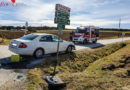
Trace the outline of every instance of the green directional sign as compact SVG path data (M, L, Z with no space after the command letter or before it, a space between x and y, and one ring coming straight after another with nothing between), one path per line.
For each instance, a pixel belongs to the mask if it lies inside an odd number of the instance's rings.
M61 29L65 29L65 25L70 25L70 8L69 8L65 6L60 4L56 4L56 8L55 15L54 23L55 23L59 24L56 26Z
M59 24L57 24L58 29L65 29L65 25Z
M57 11L56 13L56 17L64 18L65 19L69 19L70 17L70 15L60 11Z
M59 18L55 18L55 23L66 25L70 25L70 20L68 19L66 19L58 17Z

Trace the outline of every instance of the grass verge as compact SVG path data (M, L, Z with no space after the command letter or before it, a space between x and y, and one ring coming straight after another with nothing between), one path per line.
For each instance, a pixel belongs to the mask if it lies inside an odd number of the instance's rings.
M42 73L40 69L31 69L28 74L28 80L29 78L28 86L28 90L48 90L47 87L47 83L42 79L43 77L42 78Z
M121 88L127 87L127 85L130 85L130 81L128 77L129 73L129 71L125 62L130 56L130 42L126 42L124 43L120 43L109 45L106 46L98 49L86 51L78 52L75 53L70 55L60 55L60 58L61 62L57 68L57 71L59 71L58 76L62 77L62 78L67 84L67 90L87 90L85 89L92 90L104 90L108 89L112 90L117 89L117 90ZM44 76L48 74L52 73L53 69L54 62L56 57L53 57L49 59L49 63L48 61L40 64L41 65L38 65L39 70L43 73L41 74L43 75L39 74L40 76L38 77ZM37 77L35 77L30 77L30 80L34 82L38 82L33 79ZM43 86L47 88L47 86L44 82ZM33 87L34 86L38 84L39 86L39 83L34 83ZM36 70L35 73L40 72ZM38 78L40 79L44 81L42 78ZM123 64L124 66L124 67L122 66ZM32 72L31 70L30 72Z
M129 88L124 90L129 90L130 82L130 61L130 44L127 45L127 46L115 52L114 53L103 58L101 58L90 64L88 68L87 68L82 72L68 74L62 73L60 74L64 81L68 83L68 89L75 90L123 90L123 88Z
M0 38L0 45L9 45L10 41L11 40L7 39Z
M117 44L108 45L106 46L98 49L87 51L89 50L85 51L78 52L71 54L61 55L60 58L59 66L57 66L57 70L61 72L68 72L72 73L77 72L81 72L85 70L89 65L91 63L99 59L109 55L113 53L121 48L125 46L125 44L119 43ZM49 69L47 68L43 68L43 72L44 71L47 73L52 73L53 69L53 67L50 67L54 65L54 61L53 60L56 60L56 57L51 58L53 59L52 62L50 62L48 63L49 67ZM42 63L38 66L43 67L46 65L47 65L46 62L44 63L42 65ZM50 63L52 64L49 64Z

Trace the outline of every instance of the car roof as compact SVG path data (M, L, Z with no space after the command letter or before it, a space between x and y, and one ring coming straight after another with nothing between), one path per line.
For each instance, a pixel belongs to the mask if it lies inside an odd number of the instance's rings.
M44 35L52 35L54 34L42 33L31 33L35 35L41 35L39 36Z

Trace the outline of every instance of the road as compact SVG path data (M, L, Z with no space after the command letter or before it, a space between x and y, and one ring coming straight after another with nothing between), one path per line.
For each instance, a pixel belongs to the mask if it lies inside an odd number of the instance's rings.
M112 39L102 40L98 40L97 43L93 44L77 45L76 46L76 50L78 50L89 49L98 47L103 46L109 44L115 43L118 42L122 42L122 39L123 38L119 38L117 39ZM0 52L1 50L0 54L0 58L10 57L12 54L15 54L13 53L12 52L8 50L8 46L4 45L0 45ZM126 40L130 40L130 37L126 38L123 39L125 42Z
M125 37L122 41L122 38L114 39L110 39L102 40L98 40L97 43L93 44L80 45L76 45L76 50L80 50L89 49L95 48L106 45L110 44L124 41L129 40L130 40L130 37L126 38Z
M28 69L28 67L32 67L38 63L39 63L45 60L46 58L46 57L43 59L34 60L30 62L28 62L23 63L23 65L26 63L27 63L27 69L23 68L20 68L19 72L16 72L16 69L18 68L13 69L15 68L11 69L7 69L9 68L11 67L7 67L3 69L0 69L0 86L2 85L11 79L15 77L16 77L17 74L22 73L24 74L27 73ZM119 39L115 39L101 40L97 40L99 41L95 44L90 44L80 45L76 45L76 51L87 49L97 48L98 47L114 43L118 42L122 42L122 38L117 38ZM0 64L1 66L1 62L3 59L6 63L6 58L8 62L9 57L13 54L15 53L13 53L8 50L8 46L4 45L0 45ZM124 42L126 40L130 40L130 36L129 38L124 38Z

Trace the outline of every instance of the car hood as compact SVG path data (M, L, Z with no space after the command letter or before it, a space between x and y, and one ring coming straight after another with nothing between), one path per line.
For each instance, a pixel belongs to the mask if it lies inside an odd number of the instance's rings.
M65 40L62 42L69 44L74 45L74 43L70 41L65 41Z

